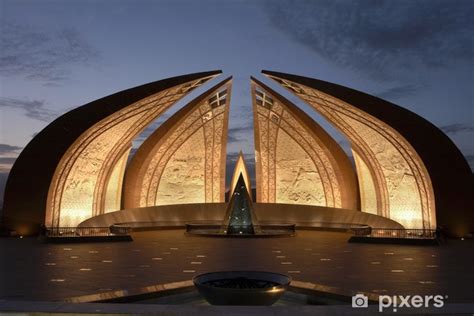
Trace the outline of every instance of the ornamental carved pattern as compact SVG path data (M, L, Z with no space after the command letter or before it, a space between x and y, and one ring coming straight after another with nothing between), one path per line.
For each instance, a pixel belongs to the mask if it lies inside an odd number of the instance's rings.
M408 228L436 228L434 196L430 178L422 161L411 145L393 128L371 115L341 100L314 89L291 82L283 81L283 86L287 87L329 120L350 139L354 150L361 161L366 165L370 172L358 170L358 177L367 183L369 175L376 188L377 208L377 213L395 220ZM374 205L374 201L362 201L362 204ZM369 196L361 196L363 200ZM373 199L373 194L369 194L370 198Z
M355 164L358 175L359 188L361 199L361 209L366 212L378 215L377 195L375 183L371 173L365 162L359 156L356 151L353 150L352 152L354 159Z
M323 183L315 165L311 158L299 143L298 143L282 129L280 128L278 138L276 169L276 175L278 184L276 190L276 203L303 204L326 206L326 198Z
M147 172L145 174L145 180L149 179L150 183L144 182L140 187L142 191L147 193L143 196L146 198L146 204L141 205L140 207L156 205L157 193L160 180L168 161L179 148L190 137L202 127L201 118L199 112L193 112L188 118L188 126L184 125L185 124L178 126L174 132L172 137L166 139L165 143L160 147L147 168Z
M134 137L144 129L152 121L190 90L202 84L201 78L157 93L132 104L120 110L100 121L83 133L70 147L63 156L52 179L48 195L46 217L45 223L49 226L74 226L95 214L103 213L104 209L106 193L106 186L111 173L124 151Z
M119 159L111 173L107 181L107 185L106 186L107 190L105 194L104 205L104 213L107 213L115 211L120 210L121 206L121 198L123 179L126 165L131 148L131 145L122 155Z
M215 128L213 112L209 111L203 114L202 118L204 130L204 138L205 142L204 147L205 153L204 157L205 165L205 197L204 201L213 201L213 180L212 182L213 176L214 136L214 130Z
M259 159L257 159L257 166L256 164L257 171L260 176L257 179L258 201L264 203L269 201L268 182L268 175L269 171L268 166L269 148L268 141L269 143L268 126L268 118L260 113L265 112L269 112L264 109L258 109L256 129L258 133L256 141L259 144L256 144L259 149L258 152ZM272 150L276 150L273 147Z
M268 170L268 200L276 201L277 180L276 169L276 165L277 153L276 151L277 147L278 131L278 127L277 123L273 122L267 118L268 124L267 122L268 134ZM274 121L277 118L276 114L270 112L270 117L273 117Z
M225 165L226 153L226 146L224 143L226 142L227 120L227 113L224 107L221 107L213 110L215 118L213 121L214 125L214 132L213 136L214 140L214 144L212 162L213 160L212 173L212 193L213 191L212 199L205 201L208 202L220 202L225 200L225 181L224 172Z
M230 100L230 86L227 86L227 103L211 108L207 100L203 101L177 123L162 137L162 141L148 154L153 156L144 167L143 176L137 185L140 189L137 207L142 207L167 204L186 203L224 202L225 190L225 153L227 141L228 100ZM186 163L189 173L184 172ZM180 173L180 180L175 176Z
M257 152L257 186L259 201L271 203L280 202L319 205L334 207L342 207L341 186L345 184L340 182L341 176L337 169L337 161L332 157L331 153L317 137L302 123L292 114L287 110L285 105L280 102L275 101L276 98L261 87L254 87L252 91L253 95L254 111L256 113L255 136ZM261 101L266 95L270 97L272 104ZM300 152L299 158L292 158L295 151Z
M204 152L205 148L203 130L201 127L175 151L168 161L166 166L160 176L160 180L156 195L156 205L195 203L202 203L205 192L205 156Z
M305 153L312 161L314 165L314 170L319 176L319 180L322 184L322 188L324 200L319 201L320 205L334 207L334 197L331 182L337 180L334 176L331 180L324 165L322 164L321 159L317 152L316 153L317 148L309 147L312 145L316 145L314 141L311 145L302 135L297 132L301 130L302 126L298 125L294 120L292 123L297 125L293 125L289 124L287 120L281 122L281 127L295 142L301 146Z

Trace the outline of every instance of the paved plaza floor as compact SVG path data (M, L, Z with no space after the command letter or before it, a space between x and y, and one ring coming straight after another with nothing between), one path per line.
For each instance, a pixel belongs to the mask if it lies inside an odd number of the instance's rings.
M447 295L446 303L474 303L474 240L450 240L447 245L438 247L430 246L387 245L369 244L348 244L349 234L335 232L299 231L296 237L243 239L194 237L185 236L183 230L164 230L158 231L133 233L134 242L75 244L44 244L32 238L0 238L0 299L11 300L61 300L66 298L115 290L130 289L163 283L188 280L195 275L206 272L224 270L259 270L279 272L291 275L294 280L310 282L340 288L354 294L360 291L391 295Z

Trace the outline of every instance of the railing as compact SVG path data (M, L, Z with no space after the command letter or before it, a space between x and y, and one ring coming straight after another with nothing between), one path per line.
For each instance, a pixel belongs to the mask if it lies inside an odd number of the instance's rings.
M350 223L328 222L313 222L315 221L307 222L300 222L295 223L297 227L303 227L306 229L318 229L332 231L344 231L353 233L355 235L362 236L370 234L371 227L365 224Z
M348 225L343 228L350 228L354 235L358 236L378 238L396 238L419 239L432 239L437 237L436 230L424 229L403 229L381 228L373 228L361 225ZM132 227L119 224L108 227L51 227L46 230L46 236L51 237L74 237L97 236L126 235L130 234L131 228ZM186 224L187 230L191 230L198 226L204 226L200 225ZM219 225L208 224L209 228L221 227ZM267 226L265 223L260 226ZM281 225L286 227L289 225Z
M46 237L75 237L98 236L124 235L129 234L131 228L127 227L116 227L113 226L109 227L51 227L46 230Z
M153 228L168 227L175 228L173 227L180 228L185 226L189 223L185 221L140 221L136 222L129 222L117 223L112 226L115 227L128 227L134 230L144 228ZM212 221L208 220L202 220L200 221L194 221L193 224L217 225L220 226L223 220Z
M356 231L354 232L356 236L360 236L378 238L396 238L417 239L431 239L436 238L436 230L426 229L401 229L379 228L370 228L369 230L363 231Z

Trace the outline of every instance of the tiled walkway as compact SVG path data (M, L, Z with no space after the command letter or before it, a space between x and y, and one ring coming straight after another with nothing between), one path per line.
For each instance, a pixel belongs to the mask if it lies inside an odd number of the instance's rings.
M181 229L160 231L135 233L133 242L57 245L40 243L34 239L0 239L0 299L37 300L56 300L69 297L191 279L195 275L209 271L228 270L261 270L288 273L296 280L305 281L342 288L354 292L361 291L395 295L420 294L435 294L448 295L448 303L474 302L474 241L450 241L447 246L437 247L355 244L346 243L350 235L333 232L299 231L297 237L250 239L238 239L186 237Z

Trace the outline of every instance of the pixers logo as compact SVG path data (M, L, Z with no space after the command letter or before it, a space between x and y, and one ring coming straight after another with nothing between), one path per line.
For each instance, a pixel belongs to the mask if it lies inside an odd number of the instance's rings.
M383 312L385 309L392 308L392 311L396 313L399 308L417 308L428 307L432 306L437 308L441 308L445 305L444 300L448 297L441 295L427 295L423 296L419 295L407 296L395 295L393 296L383 295L379 297L379 312Z

